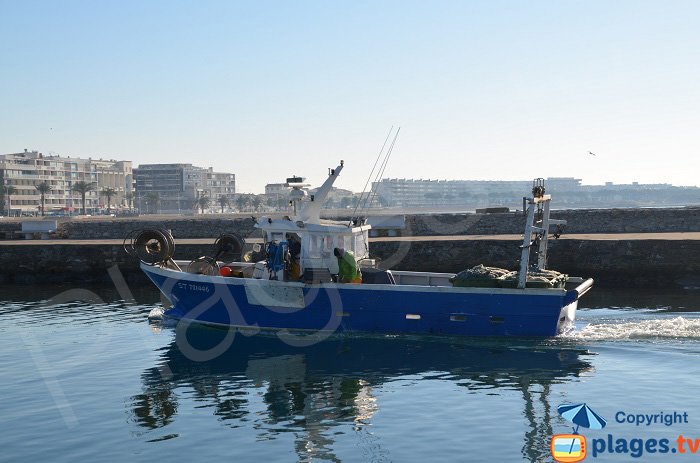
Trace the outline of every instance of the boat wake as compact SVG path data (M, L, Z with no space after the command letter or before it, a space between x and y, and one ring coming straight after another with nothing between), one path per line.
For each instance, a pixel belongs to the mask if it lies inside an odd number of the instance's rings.
M672 339L683 340L700 340L700 319L689 319L681 317L664 319L657 319L616 323L607 322L601 323L592 323L563 335L564 338L587 341L626 340Z

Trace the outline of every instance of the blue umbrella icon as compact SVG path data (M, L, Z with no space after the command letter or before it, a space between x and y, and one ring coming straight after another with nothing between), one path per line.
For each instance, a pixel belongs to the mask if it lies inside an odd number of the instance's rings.
M578 434L578 430L580 426L591 429L601 429L605 427L607 423L605 419L600 416L584 403L580 404L563 404L557 407L557 411L562 417L577 425L572 434ZM573 447L573 440L572 442L572 449Z
M584 403L580 404L563 404L557 407L557 411L562 417L575 424L574 434L577 434L579 426L592 429L601 429L605 427L607 423L605 419L600 416Z

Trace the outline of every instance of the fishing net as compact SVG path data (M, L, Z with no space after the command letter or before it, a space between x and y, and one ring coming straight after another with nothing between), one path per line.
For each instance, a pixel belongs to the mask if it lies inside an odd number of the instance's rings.
M464 270L460 272L449 280L456 287L477 287L500 288L516 288L518 284L518 272L494 267L487 267L481 264L472 268ZM568 279L568 275L552 270L533 270L527 273L526 287L533 288L564 288Z
M464 270L460 272L450 279L450 282L456 287L489 287L494 288L499 287L499 278L500 278L509 273L509 271L504 269L493 267L487 267L481 264L472 268Z

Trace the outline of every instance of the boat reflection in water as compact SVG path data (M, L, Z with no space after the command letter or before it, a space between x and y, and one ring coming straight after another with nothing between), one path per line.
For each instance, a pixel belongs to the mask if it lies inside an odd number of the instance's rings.
M211 407L213 416L233 428L254 425L257 440L274 438L279 432L290 431L295 433L295 450L300 461L317 458L335 461L334 440L343 438L328 430L340 425L351 425L355 430L371 423L373 416L382 405L376 394L378 388L407 375L418 375L426 379L444 378L476 394L491 394L495 388L503 388L523 394L524 410L512 410L513 414L526 417L528 423L523 438L522 455L528 461L538 461L548 455L549 438L554 434L551 423L556 416L556 404L549 404L550 385L573 379L592 367L583 357L591 355L589 351L538 340L522 340L444 338L335 335L317 342L306 337L302 345L297 337L286 338L279 334L247 334L181 323L174 329L176 337L163 350L159 364L143 373L144 392L133 397L130 406L134 421L140 426L154 430L176 422L179 402L193 400L199 409Z

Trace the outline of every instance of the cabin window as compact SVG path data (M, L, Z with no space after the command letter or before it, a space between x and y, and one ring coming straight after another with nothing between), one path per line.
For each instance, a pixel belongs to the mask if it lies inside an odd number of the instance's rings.
M406 314L405 317L408 320L419 320L421 319L421 315L419 314Z
M285 241L285 237L284 233L278 232L268 232L267 235L267 242L277 241L278 242Z
M334 247L333 242L332 236L328 235L324 235L326 236L323 236L322 247L323 251L332 255Z
M308 256L311 258L319 258L332 256L333 250L333 244L331 236L327 235L311 235L309 242Z
M311 258L321 258L322 241L322 237L315 235L311 235L310 238L309 243L308 256Z

